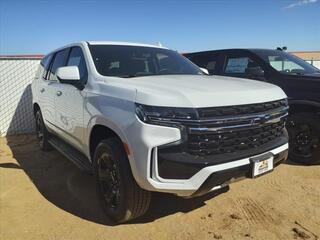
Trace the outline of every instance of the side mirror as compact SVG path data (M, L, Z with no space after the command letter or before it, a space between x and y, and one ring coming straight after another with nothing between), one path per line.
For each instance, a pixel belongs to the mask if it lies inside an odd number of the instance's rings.
M57 77L60 82L66 81L73 82L80 81L80 75L79 70L77 66L65 66L63 67L59 67L56 72Z
M80 79L80 75L79 70L77 66L66 66L62 67L59 67L56 72L57 77L60 82L62 83L74 85L76 87L81 90L83 89L83 86L81 86Z
M208 75L209 75L209 71L207 69L200 67L199 67L201 70L203 72Z

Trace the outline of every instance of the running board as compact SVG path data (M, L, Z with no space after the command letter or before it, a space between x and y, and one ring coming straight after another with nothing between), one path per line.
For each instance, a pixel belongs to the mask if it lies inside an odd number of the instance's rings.
M81 171L91 174L92 174L92 166L88 158L83 154L73 147L71 146L67 143L54 136L51 136L50 140L49 138L49 143L57 150L65 156L70 160L78 167L79 167Z

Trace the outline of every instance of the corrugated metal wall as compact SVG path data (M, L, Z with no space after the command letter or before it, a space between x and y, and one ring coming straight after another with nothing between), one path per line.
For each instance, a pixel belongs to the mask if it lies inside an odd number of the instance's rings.
M0 58L0 134L1 136L25 133L30 133L34 131L34 123L32 105L31 83L35 75L40 59L38 58Z

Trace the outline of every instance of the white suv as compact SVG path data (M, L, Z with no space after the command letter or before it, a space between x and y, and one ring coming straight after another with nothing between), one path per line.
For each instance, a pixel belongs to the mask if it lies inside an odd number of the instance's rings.
M52 146L64 154L82 169L93 173L96 177L98 193L107 215L117 222L124 222L142 215L148 210L152 191L172 193L180 196L189 197L198 196L226 186L232 181L246 177L253 178L269 172L276 166L287 158L288 140L284 125L288 110L286 95L279 87L261 82L249 80L217 76L207 76L196 66L177 52L157 46L116 42L82 42L63 47L54 51L43 58L35 79L32 84L33 100L37 134L41 149L48 150ZM239 66L235 63L233 67L235 71Z

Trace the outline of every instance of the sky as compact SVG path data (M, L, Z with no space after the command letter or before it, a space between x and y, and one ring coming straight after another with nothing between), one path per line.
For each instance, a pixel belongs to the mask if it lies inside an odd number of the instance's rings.
M205 0L184 0L160 1L149 0L141 1L73 0L53 0L49 1L21 0L0 0L0 54L43 54L72 42L91 40L100 40L123 41L155 44L159 42L164 46L182 52L188 52L213 49L234 48L275 48L279 46L287 46L289 51L303 51L320 50L320 0Z

